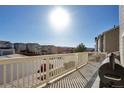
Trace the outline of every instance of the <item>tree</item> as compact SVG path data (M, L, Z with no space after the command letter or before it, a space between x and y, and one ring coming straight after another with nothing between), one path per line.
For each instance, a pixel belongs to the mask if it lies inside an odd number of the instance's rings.
M80 44L76 47L75 52L84 52L86 49L85 45L82 43Z

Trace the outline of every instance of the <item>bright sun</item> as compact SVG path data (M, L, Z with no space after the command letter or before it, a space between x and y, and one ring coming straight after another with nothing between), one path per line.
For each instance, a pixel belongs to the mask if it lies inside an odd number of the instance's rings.
M50 14L50 22L53 27L57 30L58 30L58 31L63 29L67 27L69 24L70 20L70 16L68 12L69 11L67 11L64 9L60 7L56 7Z

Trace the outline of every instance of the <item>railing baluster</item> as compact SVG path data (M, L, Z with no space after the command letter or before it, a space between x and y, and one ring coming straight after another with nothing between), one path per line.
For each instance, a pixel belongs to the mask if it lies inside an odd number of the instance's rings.
M58 59L55 59L55 75L56 77L57 65L57 61L56 60Z
M50 73L50 77L53 77L53 68L51 67L54 67L53 60L50 62L51 66Z
M60 73L62 73L63 65L63 58L60 63L61 65Z
M36 62L34 62L34 73L35 85L37 85L37 59L35 60Z
M16 64L17 68L17 74L16 72L17 78L17 87L19 87L19 69L18 64Z
M57 76L57 72L58 66L57 68L58 60L57 58L56 60L56 74Z
M35 76L36 80L36 86L38 82L37 78L38 76L37 70L38 66L38 63L36 59L35 65L36 69L35 74L36 72L36 78Z
M40 70L40 63L38 58L37 67L38 69L37 72L38 77L37 75L38 84L40 83L40 80L38 78L40 76L40 72L38 74L38 70L39 72Z
M56 64L55 63L55 58L53 61L54 66L53 69L53 76L55 76L55 68Z
M60 71L62 74L63 64L63 58L64 58L63 56L60 63L61 67Z
M32 66L32 87L34 84L34 70L33 63L35 62L30 63L32 64L31 68Z
M42 62L44 61L40 60L40 66L39 64L40 71L39 75L40 73L40 84L42 81L41 79L42 75L42 71L41 73L43 63Z
M41 59L40 62L40 66L39 64L40 72L39 70L40 77L39 78L41 84L42 82L42 74L41 69L42 71L42 64L43 66Z
M58 63L59 59L56 60L57 64L56 62L56 67L57 71L56 69L56 75L58 75Z
M59 73L59 60L57 63L57 76Z
M52 72L53 76L54 76L55 64L54 60L56 59L54 59L52 62L54 66Z
M61 64L60 66L61 59L58 63L59 67L58 73L61 74L60 70L61 68Z
M49 60L50 59L46 58L46 83L48 83L49 79Z
M9 65L11 66L10 69L11 81L11 85L13 88L13 64Z
M62 58L61 63L61 67L60 71L62 74L63 70L63 63L64 65L63 60ZM64 58L64 57L63 56L63 58Z
M43 62L43 75L42 78L43 76L43 81L47 79L47 60ZM45 64L45 65L44 66L44 64Z
M44 64L45 64L43 60L43 67L42 65L43 73L42 71L43 82L45 77L44 70L45 72L44 68L45 70Z
M55 67L54 74L56 77L56 58L54 61Z
M4 87L6 87L6 64L4 64L3 67L3 79Z
M24 68L25 70L24 65L24 63L22 63L22 87L26 86L25 85L24 72L25 74Z
M55 74L56 77L57 73L57 58L55 61L56 65Z
M76 54L77 58L77 62L76 67L77 68L79 64L79 54Z
M59 63L60 59L58 59L57 62L57 76L59 73Z
M27 84L29 88L30 86L30 72L29 71L30 63L27 63L27 76L28 74L27 79L27 83L29 84Z
M60 66L61 59L58 63L59 68L58 71L59 75L61 72L60 73L61 65Z
M27 68L28 72L28 84L29 88L32 82L31 79L31 69L30 71L31 67L31 62L29 62L28 65L28 70Z
M36 84L36 73L35 71L36 67L35 69L36 65L35 67L36 61L36 59L33 63L33 73L34 79L33 77L34 83L35 86Z
M27 71L28 66L27 65L28 63L26 61L25 66L25 78L26 76L25 84L26 82L25 86L28 87L28 69Z

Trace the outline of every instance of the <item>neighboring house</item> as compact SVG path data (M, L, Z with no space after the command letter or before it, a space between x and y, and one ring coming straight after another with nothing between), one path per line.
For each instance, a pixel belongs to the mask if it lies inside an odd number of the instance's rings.
M41 53L41 46L39 44L35 43L14 43L15 52L18 54L31 55L31 56L36 55L40 55Z
M41 47L42 55L51 54L57 54L57 47L53 45L41 45Z
M107 53L119 51L119 26L115 27L114 25L114 28L110 29L109 30L102 33L102 34L95 38L96 46L95 44L96 48L95 50L98 52L107 52Z
M74 48L70 47L57 47L53 45L40 45L36 43L14 43L14 47L17 54L32 55L30 56L37 55L44 55L53 54L57 54L60 53L58 54L63 53L73 53L74 52Z
M26 51L26 44L24 43L14 43L15 53L20 54Z
M42 45L41 47L42 53L43 55L48 54L58 54L69 53L73 53L75 48L71 47L57 47L53 45Z
M15 43L13 44L7 41L0 41L0 55L4 55L16 53L17 54L21 54L29 56L41 55L56 54L70 53L74 53L75 52L75 48L71 47L57 47L53 45L41 45L37 43Z
M38 55L42 54L41 47L39 44L35 43L28 43L26 44L27 50L27 52L30 53L34 54L35 56L35 54Z
M0 56L5 55L14 54L15 53L14 46L11 42L7 41L0 41Z

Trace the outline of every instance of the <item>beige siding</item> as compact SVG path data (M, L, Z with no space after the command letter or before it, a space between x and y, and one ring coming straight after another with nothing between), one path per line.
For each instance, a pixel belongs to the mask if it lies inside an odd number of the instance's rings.
M97 39L96 43L98 47L97 48L96 50L98 50L98 52L107 52L107 53L119 51L119 28L117 25L117 27L110 29L107 31L98 36Z
M119 51L119 29L117 29L119 28L115 29L105 32L103 36L104 36L104 45L103 43L104 47L103 50L104 48L104 52L112 52Z

